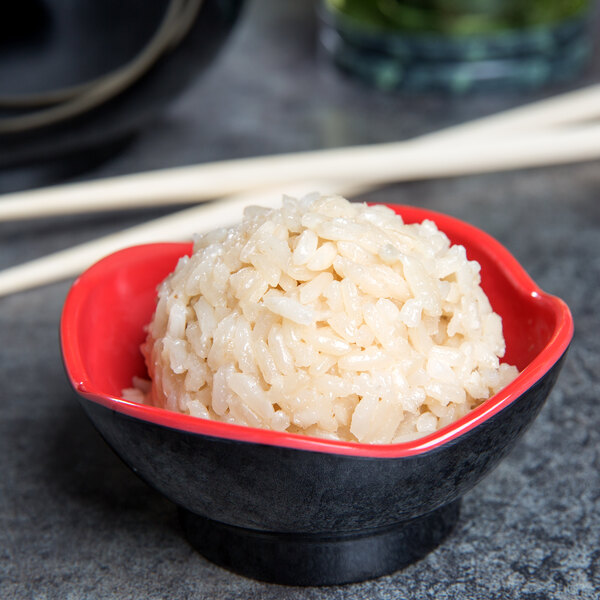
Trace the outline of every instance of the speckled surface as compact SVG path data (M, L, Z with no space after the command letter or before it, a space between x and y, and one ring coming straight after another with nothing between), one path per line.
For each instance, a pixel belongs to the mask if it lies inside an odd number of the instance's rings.
M600 265L600 163L398 185L366 196L368 200L409 203L450 213L490 232L513 252L541 287L566 299L575 317L575 337L559 381L535 423L508 458L464 499L459 524L448 540L425 559L391 576L362 584L318 589L271 586L230 574L199 557L182 537L175 508L135 477L104 444L80 409L64 376L58 346L58 320L69 282L0 299L0 599L54 599L111 598L234 599L457 598L596 599L600 592ZM542 96L495 95L449 100L433 96L403 98L374 93L337 75L315 57L314 19L310 3L257 0L251 3L229 46L209 74L186 92L163 118L129 144L125 151L85 176L96 177L220 158L400 139ZM0 225L0 268L163 214L163 210ZM32 171L0 174L0 190L6 191L40 183ZM600 80L598 52L586 81Z

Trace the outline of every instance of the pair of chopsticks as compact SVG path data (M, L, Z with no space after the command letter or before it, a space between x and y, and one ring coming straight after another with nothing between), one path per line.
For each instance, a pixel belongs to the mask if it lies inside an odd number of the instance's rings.
M225 161L138 174L10 194L0 197L0 221L4 221L98 211L192 203L221 198L220 202L199 206L0 272L0 296L75 275L106 254L129 245L154 241L189 239L191 235L229 224L239 219L243 207L251 203L277 205L282 192L298 195L316 189L350 195L393 182L571 163L600 158L600 123L594 122L600 115L600 84L401 142Z

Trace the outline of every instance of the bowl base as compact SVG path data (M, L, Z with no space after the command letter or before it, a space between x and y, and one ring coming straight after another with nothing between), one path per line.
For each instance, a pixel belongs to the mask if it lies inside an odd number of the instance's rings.
M180 519L189 542L207 559L222 567L251 578L274 583L305 586L342 584L367 580L389 574L418 560L439 545L451 532L459 517L460 499L430 513L389 527L339 535L325 534L304 534L265 532L232 526L211 520L179 508Z

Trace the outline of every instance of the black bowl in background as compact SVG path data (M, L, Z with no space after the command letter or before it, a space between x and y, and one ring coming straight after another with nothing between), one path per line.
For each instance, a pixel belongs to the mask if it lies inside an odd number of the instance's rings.
M23 20L23 10L6 7L5 21L13 17L18 35L0 35L0 96L37 93L85 82L114 70L133 58L143 47L157 29L167 5L166 0L80 0L76 2L61 0L27 0L31 16L31 31L27 30ZM161 58L149 71L130 88L107 103L72 120L29 132L0 135L0 168L8 169L26 165L56 163L86 154L90 161L103 154L103 148L114 148L157 116L174 97L211 62L221 47L239 15L243 0L204 0L192 27L181 43L172 51ZM1 115L13 114L4 110Z

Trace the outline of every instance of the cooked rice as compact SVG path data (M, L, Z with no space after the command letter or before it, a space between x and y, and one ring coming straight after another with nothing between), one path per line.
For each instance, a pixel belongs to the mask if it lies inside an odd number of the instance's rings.
M392 443L412 440L442 427L461 417L502 388L517 375L517 368L499 362L505 351L501 319L493 310L480 286L479 263L467 260L464 247L451 244L430 220L408 225L388 207L353 204L338 196L310 195L299 200L285 196L281 209L247 208L242 224L196 237L192 256L181 258L174 272L159 287L158 304L142 349L153 384L145 400L155 405L199 417L264 428L367 443Z

